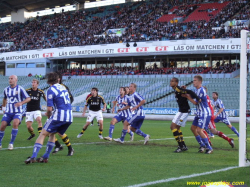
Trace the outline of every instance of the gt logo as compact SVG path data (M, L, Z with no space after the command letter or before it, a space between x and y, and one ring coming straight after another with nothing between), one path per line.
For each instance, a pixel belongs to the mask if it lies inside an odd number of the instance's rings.
M129 49L131 48L118 48L118 52L121 53L129 52Z
M149 48L150 47L137 47L136 50L138 52L147 52Z
M155 47L155 50L158 51L167 51L168 46L159 46Z

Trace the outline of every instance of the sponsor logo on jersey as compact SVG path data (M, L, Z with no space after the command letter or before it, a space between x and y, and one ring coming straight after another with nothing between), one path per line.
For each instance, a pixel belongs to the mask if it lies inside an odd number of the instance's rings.
M54 98L53 97L52 94L49 94L48 97L50 99Z
M14 104L12 103L17 103L18 101L18 99L14 97L11 97L8 99L9 103Z

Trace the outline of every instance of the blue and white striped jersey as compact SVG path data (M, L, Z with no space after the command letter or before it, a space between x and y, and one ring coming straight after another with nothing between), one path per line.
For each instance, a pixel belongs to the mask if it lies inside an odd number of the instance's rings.
M129 96L125 95L126 96L122 97L120 95L116 97L115 102L116 100L119 106L119 109L123 108L127 105L122 103L124 102L127 103L129 102ZM118 115L126 117L129 117L131 114L131 110L129 109L121 111L118 113Z
M228 117L225 111L225 108L223 103L222 100L218 99L216 101L214 100L212 101L212 105L214 105L215 109L216 111L217 109L217 113L222 107L224 109L218 116L222 118L227 118Z
M19 102L21 102L27 98L29 98L29 96L26 91L22 86L17 85L16 87L12 88L9 86L4 89L4 98L8 100L7 101L6 109L5 113L22 113L23 109L22 110L22 106L16 107L14 105Z
M66 88L60 84L54 84L48 89L47 94L47 106L50 107L54 106L54 111L51 118L53 118L53 120L69 122L73 122L73 117L72 113L71 104L69 96L69 94Z
M136 92L135 92L129 96L129 100L128 105L134 107L138 105L143 99L144 101L144 99L141 95ZM140 116L145 116L145 114L142 106L141 106L134 111L135 115Z
M196 104L196 116L200 117L207 116L211 116L211 111L208 104L207 99L206 95L207 96L205 89L202 87L198 89L196 89L195 93L201 100L197 106Z

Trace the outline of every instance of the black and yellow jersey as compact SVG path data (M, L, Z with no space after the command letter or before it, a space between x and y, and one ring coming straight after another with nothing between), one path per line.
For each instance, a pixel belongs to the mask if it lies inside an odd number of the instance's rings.
M86 104L87 107L89 104L89 110L96 111L102 110L101 109L101 104L103 104L104 106L105 102L105 101L103 97L99 95L98 95L95 97L91 96L87 99Z
M27 103L26 112L36 111L37 110L41 110L40 104L40 100L42 96L45 101L46 101L46 97L44 91L40 89L34 90L32 88L26 89L26 93L27 92L31 99L31 101Z
M184 89L178 86L174 88L175 93L175 97L179 107L179 112L185 113L189 113L190 111L190 107L188 101L189 100L185 97L180 96L183 94L190 94L191 97L197 99L195 100L199 101L199 99L197 95L192 91L187 89Z

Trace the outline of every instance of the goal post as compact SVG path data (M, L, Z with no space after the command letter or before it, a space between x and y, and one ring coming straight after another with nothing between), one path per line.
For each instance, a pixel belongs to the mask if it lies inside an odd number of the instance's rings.
M246 30L241 30L241 42L240 63L240 81L239 104L239 135L239 167L244 167L250 165L250 164L247 159L247 118L246 114L247 108L247 65L248 61L247 57L248 49L248 41L250 41L250 32Z

